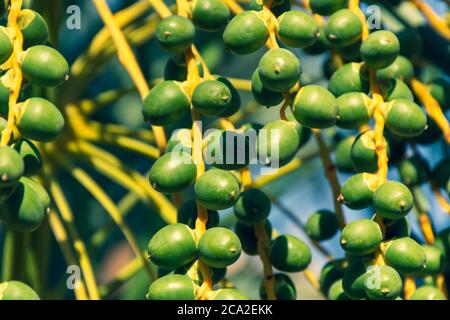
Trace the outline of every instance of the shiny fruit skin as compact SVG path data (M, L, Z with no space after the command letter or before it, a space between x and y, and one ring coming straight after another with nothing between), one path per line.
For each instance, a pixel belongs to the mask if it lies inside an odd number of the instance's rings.
M337 98L338 108L338 113L336 125L342 128L349 129L355 129L368 122L372 118L374 110L374 106L373 105L366 94L359 92L350 92L342 95Z
M399 182L394 181L390 181L385 183L378 187L374 193L373 198L373 202L374 208L376 213L384 218L391 219L398 219L402 218L407 215L412 208L414 203L414 200L411 191L403 184Z
M359 40L361 36L362 30L362 26L361 22L358 17L355 13L348 9L342 9L333 13L330 17L327 23L325 30L326 36L328 40L333 44L339 47L347 46L352 44Z
M396 269L399 273L404 274L416 274L422 272L425 267L426 257L423 249L417 242L412 239L408 237L400 238L394 240L388 244L385 250L385 260L387 264Z
M24 173L24 163L19 153L14 149L8 146L0 147L0 188L6 188L11 187L17 184L17 183Z
M23 9L20 14L17 22L22 33L23 37L23 47L26 48L37 45L45 45L48 40L49 32L47 24L44 18L37 12L33 10L27 9Z
M319 30L317 25L313 19L305 13L300 11L288 11L278 17L277 34L280 40L287 46L297 48L302 48L310 46L315 42L319 34Z
M402 280L400 276L396 270L388 266L372 266L368 268L366 277L365 286L365 290L367 295L369 299L374 300L394 300L402 294L402 290L403 286Z
M358 210L366 208L372 204L372 199L374 190L372 189L370 180L374 178L374 176L368 173L360 173L352 176L342 185L341 190L341 196L339 200L348 207L355 210Z
M167 275L156 280L150 285L148 292L146 296L148 300L194 300L196 296L196 289L194 284L192 280L188 277L184 275L173 274Z
M410 100L402 99L398 99L388 103L385 114L386 126L392 133L402 137L414 137L419 135L426 129L427 119L423 110L416 104Z
M335 71L331 77L328 84L328 89L334 96L338 97L346 93L353 92L357 92L368 93L369 89L369 84L367 70L361 63L352 62L345 64Z
M15 281L10 281L6 282L0 283L0 300L40 300L38 294L30 287L23 282Z
M34 175L42 168L43 160L39 150L30 140L25 139L21 139L14 144L14 149L18 152L22 159L24 163L24 174L28 176Z
M241 195L239 199L236 203L234 207L234 213L239 222L247 225L252 226L264 221L269 215L271 207L271 203L270 199L264 192L260 190L255 188L251 188L244 191Z
M346 225L342 231L340 243L343 249L348 252L354 255L361 256L367 255L375 251L378 247L382 241L383 237L380 227L377 223L369 219L359 219L361 220L356 220Z
M228 108L231 106L231 93L228 87L223 83L219 81L215 80L206 80L197 85L194 90L192 96L192 103L195 108L203 115L208 116L217 116L223 113Z
M278 105L284 100L284 95L280 92L275 92L268 89L262 84L259 73L256 69L252 76L251 82L252 86L252 93L254 98L258 103L267 107L270 107Z
M214 31L222 29L227 23L230 17L230 11L227 5L221 0L195 0L192 5L192 22L200 29L210 31Z
M321 241L330 239L336 234L339 229L339 223L336 214L330 211L326 210L319 210L310 215L305 225L306 232L310 238L317 241Z
M398 55L400 50L400 44L398 39L395 34L389 31L382 30L378 30L370 34L363 42L361 46L361 54L362 58L368 66L374 69L379 69L384 68L388 66L394 62Z
M445 296L438 288L431 286L422 286L416 290L410 298L410 300L447 300Z
M188 18L180 16L175 15L173 16L167 17L160 21L156 29L156 38L160 46L165 50L172 53L176 53L181 54L192 45L195 35L195 28L192 22Z
M219 268L227 267L237 261L241 253L241 244L239 238L231 231L225 228L220 227L216 227L207 230L200 239L198 246L198 254L200 259L208 266Z
M272 240L269 250L269 258L273 266L279 270L285 272L299 272L307 268L311 261L311 252L308 246L301 240L291 235L282 235Z

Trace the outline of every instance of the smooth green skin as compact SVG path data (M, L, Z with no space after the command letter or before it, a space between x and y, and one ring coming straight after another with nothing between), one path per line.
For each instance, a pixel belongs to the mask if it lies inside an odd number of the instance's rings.
M187 224L190 228L195 229L195 224L197 217L197 205L195 199L190 199L182 204L178 211L177 218L179 223ZM207 229L215 227L219 224L220 218L218 212L213 210L207 210L208 216L208 220L206 226Z
M227 170L237 170L246 167L250 162L251 156L255 157L256 141L255 135L252 138L239 132L227 130L215 130L204 138L203 156L205 164L210 164L220 169Z
M24 164L24 174L28 176L34 175L41 169L43 161L40 153L38 149L30 140L25 139L21 139L14 144L14 149L18 152L22 159Z
M346 0L311 0L310 3L311 8L313 12L323 16L328 16L341 9L345 7Z
M378 247L382 241L383 237L380 227L377 223L369 219L361 219L352 222L346 225L342 231L340 242L342 248L346 251L354 255L358 256L362 256L367 255L375 251Z
M195 286L193 281L188 277L184 275L172 274L171 275L167 275L156 280L150 285L146 298L149 300L195 300Z
M394 79L380 82L379 87L381 93L384 101L392 101L398 99L404 99L414 101L414 97L411 91L407 85L403 81L399 79Z
M374 69L381 69L387 67L393 63L397 57L400 51L400 43L397 37L392 31L379 30L372 33L362 42L361 49L361 56L365 63L370 67Z
M230 17L230 11L227 5L221 0L194 0L192 7L192 21L197 28L209 31L215 31L223 28L227 23Z
M416 290L410 298L409 300L447 300L444 294L437 288L433 286L422 286Z
M295 285L289 276L285 274L278 273L274 275L275 281L275 285L274 289L277 300L296 300L297 294L296 290ZM264 284L264 280L260 286L259 294L262 300L267 300L267 296Z
M179 82L171 81L164 81L157 84L148 94L143 103L143 113L145 121L150 121L153 125L162 126L173 123L182 118L190 109L190 102L188 97L181 87Z
M348 46L356 42L360 39L362 31L362 25L358 17L355 13L348 9L342 9L335 12L330 16L327 24L325 29L325 33L328 41L336 46L340 47L344 46Z
M365 145L369 139L373 141L373 130L369 130L358 135L353 144L351 150L351 158L353 165L354 169L358 172L366 172L373 173L377 171L378 169L377 157L375 149L374 142L373 145ZM387 151L388 155L389 157L389 151Z
M331 286L328 292L327 296L329 300L350 300L350 298L345 294L342 283L343 282L342 279L338 279L340 280L336 280Z
M433 182L437 183L441 188L446 188L447 182L449 181L450 177L450 157L446 157L441 160L433 169L431 174Z
M27 177L23 177L23 180L27 182L30 188L32 188L36 194L39 199L40 202L43 206L46 213L49 213L49 210L51 202L49 194L48 194L46 189L39 183L32 179Z
M438 78L431 81L428 86L430 90L431 95L437 100L440 105L444 110L448 110L450 107L450 82L447 80L443 78Z
M26 48L37 45L45 45L47 42L49 34L49 30L46 22L44 18L37 12L33 10L27 9L23 9L20 14L17 22L23 35L23 47Z
M304 52L310 55L317 55L325 52L331 45L326 37L325 33L325 29L324 26L319 26L319 35L317 39L311 46L304 48L303 49Z
M305 225L305 229L307 234L314 240L319 241L327 240L331 238L336 234L339 229L339 223L336 214L330 211L326 210L319 210L310 215Z
M215 80L207 80L197 85L193 92L192 97L192 103L195 108L203 115L208 116L216 116L222 114L225 110L231 106L231 93L228 87L223 83L219 81Z
M257 241L258 241L256 236L254 227L250 226L237 222L235 226L234 230L241 242L242 250L248 255L258 255L257 245ZM271 239L272 235L272 226L268 220L267 220L265 224L265 228L268 238Z
M272 165L277 159L279 166L284 166L292 160L298 151L300 143L300 139L294 123L282 119L267 123L263 128L264 129L258 136L258 144L259 156L262 154L267 157L266 165ZM271 150L274 148L275 146L275 150Z
M187 188L195 182L196 176L196 167L191 156L183 152L170 152L157 159L150 170L149 179L151 184L154 189L160 192L167 193L179 192Z
M6 188L11 187L17 183L24 173L25 167L23 160L19 153L14 149L8 146L0 147L0 188Z
M328 86L328 90L337 97L350 92L359 92L368 93L369 89L369 84L367 74L367 69L361 66L363 64L351 62L344 65L337 70L333 74L329 80Z
M395 269L402 274L417 274L423 271L426 263L426 258L425 253L422 247L415 241L411 238L407 237L404 237L393 240L388 246L385 253L385 259L386 263Z
M24 138L45 142L49 142L55 140L63 130L65 122L63 116L56 106L46 99L35 97L29 99L17 106L21 111L21 115L16 121L16 125L19 131Z
M278 18L277 33L280 40L287 46L297 48L302 48L310 46L316 41L319 35L319 29L314 19L305 13L300 11L287 11Z
M342 199L340 201L345 204L349 208L354 210L358 210L366 208L372 204L373 191L369 187L367 183L363 177L363 173L359 173L352 176L342 185L341 190Z
M403 286L402 280L400 276L396 270L388 266L373 266L371 270L370 267L367 272L365 284L365 291L370 300L394 300L400 296L402 292Z
M2 64L8 60L11 55L13 51L13 44L8 32L8 30L6 27L0 26L0 64Z
M424 112L418 105L413 102L409 100L403 99L399 99L392 102L392 106L388 112L386 118L386 127L393 133L401 137L414 137L419 135L426 129L427 123L427 118Z
M430 245L422 245L422 248L425 254L426 258L426 262L425 267L421 273L419 273L423 276L428 275L434 275L438 274L443 271L444 263L444 256L442 250L436 246Z
M392 79L399 79L406 82L412 79L415 74L414 67L411 61L407 58L399 54L393 63L388 66L377 71L377 81L384 81Z
M251 226L253 226L265 220L269 216L271 208L271 202L269 198L262 190L252 188L244 191L241 195L239 199L236 203L234 207L234 213L239 222Z
M410 236L411 232L411 228L409 223L407 217L405 217L397 220L393 220L385 219L383 221L386 229L384 239L386 240L390 240L395 238L408 237Z
M226 289L219 289L216 294L212 300L249 300L249 298L236 289L228 288L224 288Z
M241 244L239 238L230 230L220 227L215 227L207 230L203 235L198 243L198 251L199 259L209 266L219 268L227 267L237 261L241 253Z
M350 92L337 97L338 109L338 114L337 118L336 125L342 128L349 129L357 129L362 125L367 123L371 119L373 115L373 108L369 108L367 95L361 92Z
M192 154L192 146L193 146L191 129L185 128L180 128L182 129L177 129L172 132L172 134L167 143L166 152L179 151L180 151L184 152L188 154Z
M341 140L337 145L335 151L335 164L338 170L342 172L350 173L354 172L353 164L351 158L351 149L353 144L355 140L355 136L350 136Z
M267 107L270 107L278 105L284 100L284 95L280 92L275 92L268 89L262 84L259 74L258 69L256 69L252 76L251 83L252 93L254 98L256 102Z
M256 11L251 10L249 11L245 11L235 16L227 25L223 34L223 39L226 47L235 53L243 55L251 53L261 48L266 42L269 36L269 31L266 24L258 15Z
M179 223L168 225L158 231L150 240L147 247L150 258L153 263L159 266L171 269L175 269L183 266L189 263L196 258L197 252L197 248L192 229L190 229L187 225Z
M41 224L45 217L46 212L48 208L47 204L43 199L43 193L38 191L39 189L33 184L38 184L27 177L22 177L19 181L17 186L9 197L0 204L0 218L11 230L21 232L31 232L36 230Z
M290 10L292 6L291 1L287 0L274 0L276 1L272 1L272 3L270 7L271 12L277 17ZM263 9L263 0L250 0L249 7L251 10L260 11Z
M174 53L181 54L192 45L195 35L195 28L193 23L187 18L181 16L173 15L174 16L167 17L160 21L156 29L156 39L159 44L161 48L169 52Z
M365 284L367 267L370 263L370 259L361 258L355 260L351 262L347 269L344 273L342 280L342 285L345 293L350 299L355 300L359 300L367 298L367 295L365 291Z
M285 92L295 85L299 79L300 75L300 62L296 56L289 50L281 48L272 49L265 53L261 58L258 65L258 71L260 79L263 85L268 89L275 92Z
M297 121L308 128L315 128L319 129L328 128L332 126L336 123L338 110L338 105L337 100L331 92L321 86L315 85L308 85L301 88L295 98L292 109L293 114Z
M308 246L301 240L291 235L282 235L271 241L269 249L269 259L273 266L279 270L285 272L299 272L305 270L311 262L312 255Z
M227 86L231 93L231 101L230 105L224 112L219 115L222 117L229 117L233 115L239 111L241 104L241 99L240 95L238 91L229 80L225 77L215 75L217 76L213 76L215 80L221 82Z
M6 288L2 291L0 291L0 300L12 300L10 301L19 300L40 300L40 298L36 292L30 287L23 282L15 281L8 281ZM4 283L0 283L0 289L5 285L5 281Z
M398 219L402 218L407 215L412 208L414 204L414 200L411 192L408 187L401 183L396 181L388 181L376 189L373 196L373 205L376 213L384 218L391 219Z
M402 182L406 185L411 187L420 185L428 181L430 174L430 170L428 162L419 155L415 155L408 158L403 159L398 165L398 169Z
M186 80L187 78L187 66L184 64L179 64L177 60L176 62L174 59L168 59L165 66L164 71L164 80L166 81L170 80L182 82Z
M69 66L66 60L59 52L52 48L41 45L37 45L26 50L21 58L21 66L24 77L34 85L45 87L53 87L61 84L68 78L69 72Z
M320 289L323 294L327 294L334 282L342 278L347 266L348 262L344 259L336 259L328 262L323 266L321 271L319 280L320 284Z

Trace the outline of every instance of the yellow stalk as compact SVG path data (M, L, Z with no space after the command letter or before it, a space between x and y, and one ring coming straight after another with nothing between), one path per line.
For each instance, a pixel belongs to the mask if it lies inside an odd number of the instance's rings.
M142 262L139 258L135 258L129 262L118 271L112 280L108 283L100 286L100 292L102 297L107 298L115 290L124 284L136 275L143 267Z
M139 129L135 130L129 128L125 126L120 124L110 123L102 123L94 121L89 121L88 125L95 131L105 133L106 135L117 136L125 136L134 138L150 142L154 142L154 138L152 132L148 130ZM146 153L148 155L153 154L151 155L156 155L157 150L156 149Z
M411 0L414 5L419 9L428 20L433 28L442 36L446 39L450 41L450 29L445 20L438 15L427 3L421 0Z
M161 18L165 18L171 16L172 14L171 10L167 6L162 0L148 0L149 3L153 6L155 10Z
M319 290L320 290L320 284L317 278L311 270L307 269L306 268L303 272L305 277L307 280L311 285L314 289Z
M251 81L246 79L230 78L227 79L233 84L233 85L237 90L246 91L251 91Z
M240 6L238 2L234 0L224 0L224 3L228 6L231 11L232 12L237 15L238 14L244 11L244 9Z
M404 296L405 300L409 300L414 292L416 291L416 286L414 278L412 276L408 276L405 278L403 292L404 290Z
M264 285L268 300L276 300L277 298L275 292L275 280L271 263L269 259L269 255L268 250L270 240L267 235L265 225L266 221L264 221L255 225L255 233L257 240L257 248L258 254L261 260L263 265L264 281Z

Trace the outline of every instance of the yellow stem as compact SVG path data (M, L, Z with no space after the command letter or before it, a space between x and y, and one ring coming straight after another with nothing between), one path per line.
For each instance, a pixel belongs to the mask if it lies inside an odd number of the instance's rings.
M320 284L317 278L311 270L307 269L306 268L303 272L305 277L309 283L310 283L313 288L319 291L320 291Z
M369 33L369 31L367 25L366 18L364 14L361 10L359 6L359 0L349 0L349 4L348 5L350 10L357 14L360 21L362 25L362 30L361 39L364 40L368 37Z
M171 10L167 6L162 0L148 0L150 4L154 7L155 10L161 18L165 18L171 16L172 14Z
M284 97L284 101L280 109L280 119L283 120L288 120L286 114L286 109L289 107L290 103L290 94L289 92L285 92L283 93Z
M236 2L238 1L232 0L224 0L224 2L230 9L233 13L237 15L238 14L244 11L244 9Z
M416 285L415 282L414 277L410 276L408 276L405 278L404 285L404 289L403 287L404 292L404 296L405 300L409 300L416 289Z
M264 285L268 300L276 300L277 298L275 292L275 280L271 263L269 259L268 249L269 243L269 238L268 238L265 225L267 221L263 221L255 226L255 232L257 239L257 249L258 253L263 265L264 279Z
M438 15L427 3L421 0L411 0L414 5L420 10L429 21L432 27L440 34L445 38L450 41L450 29L445 20Z
M439 187L436 183L432 182L431 183L432 190L438 202L441 207L446 213L450 214L450 205L447 200L441 192L440 188Z
M110 294L114 292L117 289L135 276L143 267L142 262L139 258L135 258L129 262L118 271L112 280L108 283L100 286L100 293L103 298L108 298Z

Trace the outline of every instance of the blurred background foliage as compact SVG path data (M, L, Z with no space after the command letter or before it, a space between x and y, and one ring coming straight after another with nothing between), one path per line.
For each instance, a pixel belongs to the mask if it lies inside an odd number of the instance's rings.
M315 209L333 209L332 192L324 175L319 156L314 156L299 169L265 187L283 206L273 205L270 219L275 229L281 233L290 233L310 242L299 226ZM100 284L109 283L120 268L133 259L133 255L119 230L114 228L102 246L96 246L91 237L96 230L108 223L110 218L96 201L66 173L59 171L57 173L75 217L75 221L81 236L86 242ZM87 49L103 24L90 0L71 1L67 0L24 0L25 5L37 8L50 22L53 38L52 45L57 46L71 65ZM364 1L364 5L377 4L382 8L382 24L387 28L400 33L403 28L411 28L421 40L423 46L415 48L417 54L422 49L423 59L434 62L425 65L418 61L416 65L423 65L418 71L421 79L425 82L438 75L448 76L450 69L450 45L432 30L422 15L406 1L398 5L395 1L371 1ZM222 32L208 33L197 31L196 42L202 56L213 73L236 78L249 79L265 49L246 56L237 56L226 51L222 39ZM109 89L132 88L133 84L115 56L99 65L87 65L86 68L95 68L95 75L74 98L70 81L58 90L60 103L68 97L76 99L91 98ZM40 279L37 289L42 298L73 298L73 292L66 288L66 263L46 224L38 232L47 233L49 240L48 250L37 260L44 259L47 266L46 279ZM102 122L119 123L134 129L142 128L150 130L143 121L140 99L136 92L131 92L92 115L92 119ZM259 258L242 255L238 262L229 268L227 276L242 292L253 298L259 298L258 293L262 272ZM141 245L145 249L148 239L165 224L158 215L142 203L138 203L126 218ZM165 63L169 56L159 48L151 36L148 41L134 48L141 67L150 83L162 77ZM328 57L328 53L316 56L307 55L299 49L293 49L302 63L302 84L315 83L326 85L323 66ZM250 93L242 91L244 115L239 123L254 122L262 124L278 118L278 108L269 109L256 105ZM148 275L142 270L107 298L124 299L143 299L150 283ZM152 164L150 159L120 149L107 147L126 164L142 173L146 172ZM418 147L432 167L450 150L443 140ZM89 168L84 167L116 202L128 192ZM322 295L311 287L301 273L293 276L298 290L298 299L322 299ZM443 212L436 201L430 201L428 208L437 231L450 225L450 215ZM67 9L71 4L81 7L81 30L70 30L66 27ZM310 268L317 276L327 258L313 248L313 261ZM344 255L337 237L322 243L336 258ZM108 4L114 13L136 2L132 0L109 0ZM325 133L330 146L334 145L338 136L349 135L348 131L329 129ZM369 210L355 212L344 207L348 221L373 215ZM233 213L227 210L221 213L221 225L232 228L235 222ZM447 11L446 1L429 0L429 4L440 14ZM313 139L300 152L300 157L318 153ZM415 215L409 215L414 238L422 239ZM191 127L190 114L185 119L166 129L167 134L176 127ZM393 166L389 172L389 179L399 180L397 170ZM424 186L424 194L430 199L435 199L429 187ZM0 225L0 239L4 238L5 228ZM341 183L350 176L339 173ZM258 167L253 167L254 175L258 175ZM140 18L145 20L148 14Z

